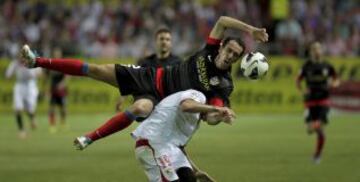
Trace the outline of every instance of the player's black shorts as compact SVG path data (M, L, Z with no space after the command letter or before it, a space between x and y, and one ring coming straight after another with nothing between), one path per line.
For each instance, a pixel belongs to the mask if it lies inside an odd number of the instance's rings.
M156 90L155 79L155 69L142 67L130 67L122 65L116 64L115 69L117 81L121 95L133 95L135 101L142 98L146 98L151 100L156 105L161 99L161 98Z
M308 108L307 114L305 118L306 123L312 122L318 120L325 124L328 123L328 118L327 116L329 111L329 107L327 106L321 106L317 105L319 106L312 106Z
M60 96L52 95L50 99L50 103L51 105L55 105L64 106L66 103L66 97L64 96Z

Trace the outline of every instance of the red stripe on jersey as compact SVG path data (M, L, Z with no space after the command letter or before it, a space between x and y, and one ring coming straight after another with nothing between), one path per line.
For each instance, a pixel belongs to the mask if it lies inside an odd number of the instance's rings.
M214 97L210 99L209 102L210 105L222 107L224 106L224 102L221 98L217 97Z
M327 99L318 100L306 101L305 104L306 107L319 106L329 106L330 104L330 99L327 98Z
M164 69L161 67L160 67L156 69L156 88L161 97L164 98L163 82Z
M209 37L207 39L207 44L214 45L218 45L222 42L221 41L220 39L217 39Z

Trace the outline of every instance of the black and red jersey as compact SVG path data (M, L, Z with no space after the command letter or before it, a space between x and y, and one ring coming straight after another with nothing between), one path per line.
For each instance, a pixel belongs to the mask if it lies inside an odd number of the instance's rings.
M67 88L65 87L59 87L59 84L65 79L66 75L60 72L56 71L47 71L46 73L49 79L50 83L50 91L52 96L62 96L60 97L67 95Z
M137 64L138 65L142 67L164 67L176 65L181 63L182 61L183 60L179 57L172 54L171 54L166 58L157 58L156 54L152 54L152 55L145 57L139 60Z
M51 89L55 89L58 85L59 84L65 79L65 74L62 73L57 71L48 71L47 74L48 78L49 76L50 82L50 87Z
M215 62L220 45L220 40L217 40L209 38L205 47L183 62L172 66L160 67L138 67L131 65L115 65L117 79L120 91L122 95L129 95L129 94L137 96L146 95L154 97L154 101L158 101L167 96L174 93L190 89L195 89L205 94L208 100L209 104L220 106L230 106L229 97L233 90L233 84L230 73L231 69L225 70L221 70L216 67Z
M195 89L205 94L208 98L220 97L226 105L229 105L229 100L228 98L233 89L233 85L230 73L230 69L228 70L221 70L216 67L215 62L215 58L217 57L220 44L220 40L209 38L205 47L201 50L196 53L185 61L178 65L170 67L165 68L162 73L163 77L163 91L165 95L169 95L178 91L189 89Z
M302 66L302 67L300 71L298 79L305 79L306 85L308 89L309 93L305 96L305 101L321 100L329 98L329 82L330 78L336 79L336 73L334 67L330 64L324 61L320 62L316 62L309 60Z

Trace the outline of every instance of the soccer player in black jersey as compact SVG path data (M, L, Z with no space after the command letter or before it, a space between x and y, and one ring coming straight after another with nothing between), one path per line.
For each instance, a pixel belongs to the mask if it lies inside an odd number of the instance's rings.
M50 95L49 106L49 121L50 127L49 129L50 133L54 133L57 131L56 124L55 112L56 106L58 106L60 114L60 116L61 126L65 128L66 126L66 103L67 89L66 82L67 79L65 74L55 71L48 71L49 72L46 72L48 79L49 77L50 84L49 88L50 87L49 91Z
M66 108L67 86L67 81L68 79L66 75L60 72L56 71L46 70L45 73L46 73L45 84L49 81L49 96L50 98L49 103L49 107L48 118L50 126L49 131L51 133L55 133L57 132L56 123L56 117L55 110L57 106L59 108L60 122L62 129L66 129L67 125L66 124L66 114L67 116ZM54 57L62 57L62 50L59 48L54 48L53 53Z
M156 68L161 67L165 67L179 64L183 61L182 60L181 58L171 53L172 43L172 36L170 30L164 27L158 29L155 34L155 53L145 57L138 60L137 65L143 67L152 67ZM123 97L121 97L118 101L116 105L116 110L119 111L121 110L121 106L123 102ZM134 98L134 101L141 99L141 95Z
M335 87L339 85L339 81L337 78L335 70L333 66L323 60L322 46L319 42L315 42L310 45L310 59L302 67L298 76L297 81L297 86L298 90L302 92L304 96L305 105L307 109L307 114L305 120L307 124L307 130L309 134L316 133L317 135L317 143L315 152L313 158L315 163L320 163L321 154L325 141L324 125L328 122L327 116L329 109L329 91L330 87ZM301 88L301 81L305 79L306 85L306 89Z
M211 31L205 47L193 55L186 61L178 65L164 68L141 68L131 65L127 66L116 64L99 65L88 63L73 59L57 59L36 57L27 45L23 46L21 55L23 64L29 67L42 67L48 69L56 70L70 75L85 76L107 83L113 86L118 87L122 95L143 96L138 100L124 112L118 114L112 118L99 128L83 137L78 137L76 141L77 146L82 149L94 141L121 130L129 126L132 122L140 117L145 117L151 113L155 104L161 99L170 94L192 88L203 92L208 98L210 104L220 106L229 105L228 97L232 90L232 83L230 73L231 65L236 62L245 51L245 47L240 39L230 37L223 40L223 44L219 45L224 37L225 30L229 28L247 32L256 40L263 42L268 41L268 35L264 29L254 27L236 19L229 17L222 16L218 20ZM231 109L227 108L225 115L227 120L232 120L235 114ZM223 87L223 83L231 83L223 89L218 88Z

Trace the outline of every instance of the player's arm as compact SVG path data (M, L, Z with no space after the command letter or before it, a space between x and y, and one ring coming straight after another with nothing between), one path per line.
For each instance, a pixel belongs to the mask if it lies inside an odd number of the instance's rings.
M12 61L7 68L5 74L5 78L10 79L15 72L16 66L16 65L15 61Z
M192 167L196 177L198 181L203 182L203 181L210 182L216 182L215 179L214 179L204 171L200 170L200 169L191 159L185 150L184 146L183 148L182 146L181 149L186 156Z
M303 79L303 77L299 76L296 78L296 88L301 92L302 92L302 88L303 90L301 83L301 82Z
M204 118L207 123L211 125L215 125L222 121L228 124L232 123L235 117L235 114L230 108L226 107L221 107L203 104L196 101L192 99L187 99L183 101L182 101L180 105L180 107L183 112L198 113L204 113L206 116Z
M228 98L232 91L232 88L228 87L231 89L225 90L224 94L228 96L223 96L223 97L215 95L211 97L208 101L208 104L213 106L218 107L227 108L227 114L223 114L218 112L212 112L204 113L204 116L203 114L202 119L208 123L210 125L216 125L222 122L229 124L232 124L236 116L234 111L230 109L230 101Z
M202 117L202 118L207 124L212 125L217 125L222 122L226 123L231 124L232 122L232 119L229 119L225 120L225 116L222 114L218 112L207 112L209 113L205 113ZM227 120L231 120L231 121L227 121Z
M183 112L198 113L215 112L220 112L221 110L221 108L214 106L203 104L196 101L192 99L186 99L181 102L180 107Z
M259 41L264 42L268 41L268 35L265 28L258 28L247 24L237 19L225 16L221 16L217 21L210 33L210 37L214 39L221 39L224 37L224 33L227 28L229 28L246 32L250 34L254 39Z
M303 72L304 68L301 68L301 69L296 79L296 88L301 92L303 92L303 89L301 83L304 77L304 70Z
M341 82L340 79L336 78L332 78L331 81L330 85L331 83L331 87L338 87L339 86Z
M340 84L340 80L337 75L335 70L334 67L330 66L329 70L331 71L329 71L331 78L330 83L330 87L338 87Z

